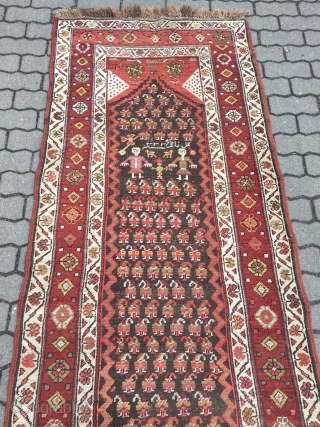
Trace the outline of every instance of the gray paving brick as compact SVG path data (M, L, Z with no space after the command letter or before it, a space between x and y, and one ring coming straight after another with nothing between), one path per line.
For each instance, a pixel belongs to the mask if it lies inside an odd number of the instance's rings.
M283 3L274 2L270 3L267 3L259 1L256 4L256 11L257 15L261 16L268 15L293 15L291 16L297 15L297 10L295 4L290 4L289 2Z
M5 6L18 6L25 7L30 6L31 0L1 0L1 4Z
M296 97L290 96L292 97L269 96L269 103L271 108L271 112L274 114L293 113L291 114L308 113L317 113L318 109L317 100L315 96Z
M315 201L314 199L314 203L313 201L315 207L317 219L320 220L320 199L316 199Z
M25 257L26 257L27 247L25 246L20 249L19 262L18 266L18 270L22 272L24 271Z
M216 0L212 3L212 9L220 9L231 10L235 8L235 6L233 2L228 2ZM253 11L253 7L251 2L249 1L242 1L244 0L237 2L236 7L236 8L241 9L246 9L250 11L251 14ZM173 4L176 6L180 6L180 7L185 4L186 4L185 0L171 0L167 2L169 3L167 4ZM197 3L199 2L190 2L192 7L198 7L196 8L203 7L208 8L208 3L202 2L203 6L198 6ZM144 0L146 7L148 4L148 0ZM132 4L134 4L134 0L131 0Z
M289 63L289 62L278 63L276 67L273 62L265 62L264 67L266 77L274 78L275 77L289 77L287 78L296 77L310 77L311 75L310 65L306 62Z
M294 155L284 156L279 156L279 160L282 172L286 174L291 174L299 176L300 175L304 174L303 161L302 156L292 154Z
M7 136L7 132L5 130L1 129L0 130L0 149L4 149L6 145Z
M53 9L59 7L63 8L67 8L76 6L76 4L75 0L50 0L50 2L47 1L48 5L46 5L44 1L42 0L32 0L32 7L36 8L40 8L44 6L46 6L50 7ZM94 1L90 0L90 7L102 7L103 2L100 1L100 6L94 6ZM89 7L87 1L86 6L78 6L81 7Z
M90 7L96 8L103 7L102 3L101 5L101 0L91 0L90 3ZM119 8L120 2L119 0L110 0L112 1L108 2L108 6L113 7ZM88 3L87 4L86 0L78 0L78 7L83 7L85 8ZM162 5L160 1L159 4L160 7ZM153 5L152 2L149 4ZM140 1L139 4L141 4Z
M39 152L35 152L33 155L31 170L34 172L36 172L39 164Z
M14 104L14 108L21 110L30 108L37 109L37 110L45 108L45 104L47 95L46 92L42 91L33 92L21 90L16 93Z
M19 174L14 172L8 171L10 172L4 172L1 177L0 190L4 195L13 194L17 193L18 194L30 195L33 194L34 174L31 172L23 174Z
M301 269L304 271L308 271L312 273L316 273L320 272L320 252L318 248L311 247L309 248L301 249L300 251L300 255Z
M291 81L293 93L297 95L301 95L310 94L319 95L320 93L320 80L318 79L309 79L293 78Z
M3 6L0 6L0 18L3 19L4 14L5 10Z
M4 91L0 91L0 97L1 101L0 106L0 110L5 110L11 108L12 106L13 92L9 90L2 90Z
M295 152L300 153L306 153L310 151L316 152L319 150L320 138L320 134L306 135L297 134L293 135L286 135L280 134L275 136L276 144L278 152L284 154Z
M11 274L13 275L5 276L0 276L0 299L4 299L9 302L17 301L18 299L22 281L22 276L17 274Z
M0 53L5 54L18 54L22 55L27 54L33 54L39 56L45 55L46 49L46 40L35 40L19 39L15 39L4 37L0 39Z
M252 31L251 34L252 38L252 42L254 46L255 46L259 45L258 34L256 31Z
M46 91L50 90L49 89L49 76L47 73L44 77L43 82L42 89Z
M0 33L2 37L7 36L19 38L17 37L24 37L26 29L26 24L21 22L13 23L8 23L4 21L0 22Z
M307 224L295 222L293 224L294 230L298 240L298 245L300 246L313 244L318 245L320 240L320 223L318 222L314 222L310 224ZM320 264L318 261L316 269L320 272ZM311 272L315 272L314 270Z
M320 15L320 11L319 2L313 3L300 2L299 7L301 15L308 16Z
M300 130L302 133L307 133L320 132L320 122L319 117L315 117L306 115L302 115L298 117L298 118Z
M0 55L0 70L10 72L14 72L18 70L19 66L20 57L17 55L11 55L7 54L9 55Z
M10 243L15 245L20 246L28 243L29 222L26 220L22 220L14 223L3 220L0 220L0 225L2 232L1 236L3 245L10 244Z
M314 47L305 46L299 47L290 46L286 54L288 60L291 61L301 61L299 60L312 61L318 59L320 56L320 46Z
M8 149L13 150L17 150L26 149L32 151L37 151L39 150L42 137L42 132L36 130L29 132L21 130L14 130L9 133L8 144Z
M0 387L0 400L2 401L6 401L7 397L7 389L9 374L9 368L5 369L4 368L1 372Z
M319 325L320 311L320 305L314 305L312 308L312 323L313 329L318 330L320 329ZM317 338L316 340L317 348L320 348L319 346L320 342L317 342ZM318 335L315 336L318 337Z
M26 36L30 38L41 38L50 39L51 37L51 32L52 26L51 24L47 24L29 23L27 27L27 31Z
M312 301L319 300L320 298L320 278L316 276L309 274L303 274L303 282L308 295L309 300Z
M18 72L16 73L8 74L0 71L0 89L8 89L17 90L21 89L32 90L39 90L40 86L41 79L41 75L37 73L28 74L26 75Z
M279 29L279 25L276 17L272 16L267 16L263 17L257 16L250 16L248 17L248 21L249 23L251 28L255 30L261 30L267 28L272 31L273 30L277 30Z
M0 117L0 126L8 129L12 129L17 128L29 130L35 129L36 125L37 115L36 111L30 110L19 111L15 110L7 110L3 111Z
M320 62L318 61L312 63L312 70L315 77L320 77Z
M315 334L314 337L315 342L318 355L319 353L320 355L320 336L319 334ZM312 312L312 318L314 318L315 317L313 313L313 310Z
M1 247L0 250L0 272L2 273L6 273L13 272L15 268L15 265L17 253L17 248L10 246L6 246L8 247ZM1 306L0 309L0 332L2 331L1 326Z
M272 129L274 133L280 132L282 133L293 134L297 132L295 117L291 115L287 115L283 114L284 115L278 116L271 115L271 119Z
M319 26L319 19L317 16L303 17L299 16L295 17L290 17L288 17L284 16L280 17L280 23L281 29L286 30L310 30L315 29L313 30L318 30Z
M12 152L5 150L0 153L0 167L1 173L8 170L16 172L22 173L30 171L32 153L28 151L24 151Z
M8 303L4 302L0 302L0 332L4 331L6 330L7 320L8 315L10 306L9 305Z
M279 62L284 61L285 57L284 56L283 48L278 46L264 47L266 46L257 46L256 49L257 59L262 62L269 61Z
M48 56L42 56L40 57L31 55L27 55L22 57L21 67L21 71L26 72L38 71L39 72L47 73L48 70L49 58Z
M320 176L320 156L318 156L310 154L305 156L305 160L308 174L311 175L316 175Z
M287 79L283 78L279 78L277 79L264 79L263 82L266 94L269 95L273 94L284 95L288 95L291 93L290 90L289 82Z
M27 219L31 219L32 215L33 208L34 204L33 203L34 199L33 196L29 196L27 199L26 203L25 214L25 218Z
M262 44L267 46L278 45L304 45L303 35L302 31L261 31L260 36Z
M10 335L6 334L0 336L0 366L5 366L11 362L12 358L13 343L13 339Z
M289 201L289 208L290 216L292 220L309 221L313 219L311 207L310 200L304 199L296 199L298 200L293 200ZM292 169L294 169L294 165L293 164Z
M319 31L305 31L305 36L307 44L312 46L316 45L320 45L320 35Z
M41 111L39 114L37 125L37 127L39 130L43 130L44 126L44 111Z
M10 322L8 327L8 331L14 333L15 331L17 319L17 304L16 304L11 307L10 316Z
M2 197L0 200L0 217L15 220L21 219L23 214L24 200L25 199L21 196L13 196L9 197Z
M291 198L303 196L308 197L313 197L319 194L319 188L317 179L309 176L298 177L286 176L285 178L285 182L287 194L288 197ZM309 237L313 235L311 234ZM320 223L319 226L320 228Z
M9 21L35 22L49 23L51 18L51 12L49 8L43 8L35 9L31 7L26 8L22 8L11 6L13 7L8 7L6 15L6 20Z

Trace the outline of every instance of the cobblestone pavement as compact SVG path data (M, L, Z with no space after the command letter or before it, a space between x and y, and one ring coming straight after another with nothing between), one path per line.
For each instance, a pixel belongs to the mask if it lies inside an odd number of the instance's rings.
M320 265L319 261L320 241L320 68L320 4L318 0L217 1L213 0L171 0L170 3L179 6L187 3L194 7L225 8L229 9L240 8L250 9L251 13L249 20L253 33L253 39L264 80L280 162L284 174L291 216L299 245L301 264L305 284L311 303L315 336L320 354ZM18 295L23 276L25 257L33 198L34 173L37 168L48 82L47 70L49 57L52 18L51 10L62 7L100 7L107 6L122 7L127 4L134 4L164 6L166 0L0 0L0 111L0 191L1 195L0 210L0 393L0 426L2 426L3 407L6 400L8 369L12 355L12 343L15 326Z

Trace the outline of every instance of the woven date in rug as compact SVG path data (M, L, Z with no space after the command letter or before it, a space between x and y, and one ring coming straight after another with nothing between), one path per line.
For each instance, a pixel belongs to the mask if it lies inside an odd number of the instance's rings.
M11 374L6 425L13 427L149 427L153 426L208 427L319 427L319 396L317 386L315 346L309 330L308 309L297 266L286 206L283 201L273 143L267 128L262 96L245 21L241 19L137 19L73 17L66 14L54 21L50 93L42 152L42 165L38 173L36 201L24 289L21 298L14 367Z

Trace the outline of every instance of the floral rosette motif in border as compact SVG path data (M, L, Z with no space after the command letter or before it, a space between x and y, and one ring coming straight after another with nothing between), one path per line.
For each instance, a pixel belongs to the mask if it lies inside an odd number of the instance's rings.
M37 174L36 198L24 284L20 304L15 356L10 381L6 426L19 427L123 426L286 427L320 427L320 409L315 349L309 326L309 309L302 283L278 165L258 70L252 51L249 30L243 19L160 19L66 18L54 19L50 74L51 78L42 151L42 163Z

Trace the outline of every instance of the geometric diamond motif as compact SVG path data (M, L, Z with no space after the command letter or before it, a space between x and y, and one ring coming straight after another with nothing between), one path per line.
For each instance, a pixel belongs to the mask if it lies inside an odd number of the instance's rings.
M278 344L272 337L268 335L261 343L261 344L263 347L271 352L272 351L278 346Z
M243 155L247 149L248 148L246 144L241 141L235 141L230 145L230 149L236 154L239 155Z
M78 88L76 91L80 97L81 96L82 96L86 93L88 92L82 87Z
M281 409L285 404L288 398L288 396L278 388L274 390L274 391L270 396L270 397L273 401L277 407Z
M256 237L252 237L248 244L249 244L249 245L254 251L258 251L262 245L262 242L258 239Z
M263 372L272 379L275 380L280 380L283 375L284 375L286 371L284 366L275 358L269 358L263 366Z
M79 122L75 124L75 128L76 126L79 131L84 125L83 123Z
M71 233L70 233L62 239L70 246L72 246L76 239L76 237Z
M242 205L249 209L250 209L257 203L251 196L247 195L239 202L242 204Z
M240 222L240 223L246 230L250 232L254 232L260 227L261 223L254 215L246 214Z
M234 105L237 101L237 99L231 95L229 95L225 100L226 102L232 105Z
M88 62L86 59L82 57L83 58L78 59L77 62L78 64L82 66L87 64Z
M62 217L70 224L75 224L81 217L82 219L83 214L80 210L76 208L71 207L62 213Z
M248 166L244 161L240 160L235 166L240 170L243 172Z
M231 70L226 69L221 72L221 73L224 77L228 78L234 73L230 71Z
M269 293L269 288L261 282L258 282L254 287L253 289L259 296L264 297Z
M72 156L70 157L72 158L70 158L72 162L76 165L77 165L83 161L83 160L82 156L78 153L76 153Z
M52 409L53 409L53 411L57 412L61 406L65 403L65 400L59 392L58 391L54 393L47 401Z
M271 310L269 306L261 306L259 310L256 313L254 317L260 324L264 329L271 329L273 325L274 325L278 318L278 316Z
M238 178L236 182L239 187L243 190L250 191L253 187L255 184L255 183L250 176L245 176L243 175L239 178Z
M252 259L252 261L248 263L248 269L254 276L258 277L262 277L267 271L267 266L265 263L258 259Z
M62 292L64 296L72 289L74 288L74 284L69 280L71 279L65 278L64 280L57 285L58 289Z
M67 197L71 203L76 203L80 198L80 196L75 192L71 192L73 193L70 193Z
M79 263L79 261L75 256L73 253L66 253L60 260L60 264L65 270L66 271L71 271L75 268L76 268Z
M60 336L51 344L60 352L61 352L70 344L64 336Z
M242 130L235 126L236 127L233 127L230 131L230 133L236 136L239 136L242 132Z
M64 378L70 373L70 366L62 359L63 360L56 359L48 368L47 373L53 381L54 382L63 382Z

